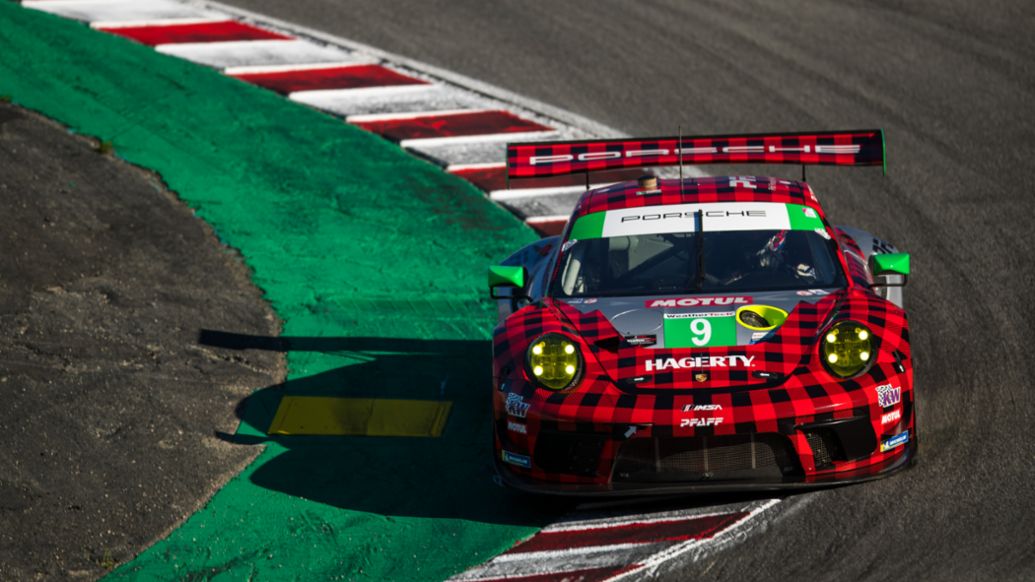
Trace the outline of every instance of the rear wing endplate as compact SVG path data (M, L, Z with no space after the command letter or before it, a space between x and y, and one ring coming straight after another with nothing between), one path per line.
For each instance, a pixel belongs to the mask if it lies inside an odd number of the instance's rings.
M883 129L824 132L645 138L556 142L530 142L507 144L508 178L532 178L627 168L725 163L866 166L883 166L886 174L886 165Z

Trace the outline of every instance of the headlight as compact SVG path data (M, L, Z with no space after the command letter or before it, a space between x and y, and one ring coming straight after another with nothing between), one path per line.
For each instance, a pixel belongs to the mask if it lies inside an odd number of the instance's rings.
M823 363L829 372L840 378L848 378L858 375L867 369L875 355L873 349L873 335L864 325L850 321L842 321L830 327L821 339L820 353Z
M539 385L552 390L560 390L571 386L578 378L581 367L581 357L577 345L566 337L556 334L547 334L535 340L529 347L527 353L528 372Z

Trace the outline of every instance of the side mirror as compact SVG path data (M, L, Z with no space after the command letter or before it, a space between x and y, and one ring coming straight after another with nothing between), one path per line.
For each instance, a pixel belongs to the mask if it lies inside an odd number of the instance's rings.
M876 281L872 287L900 287L905 286L910 270L910 255L906 253L887 253L885 254L875 254L870 257L870 269Z
M490 266L488 270L488 281L490 290L490 294L493 299L515 299L523 295L524 290L527 280L527 271L525 267L521 266ZM510 294L500 294L499 291L503 289L510 289Z

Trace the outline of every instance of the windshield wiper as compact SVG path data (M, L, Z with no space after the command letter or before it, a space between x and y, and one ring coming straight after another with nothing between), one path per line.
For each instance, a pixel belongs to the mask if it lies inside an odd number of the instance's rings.
M704 240L703 217L703 209L696 210L696 232L697 254L697 271L694 286L696 291L701 291L704 280L704 255L703 246Z

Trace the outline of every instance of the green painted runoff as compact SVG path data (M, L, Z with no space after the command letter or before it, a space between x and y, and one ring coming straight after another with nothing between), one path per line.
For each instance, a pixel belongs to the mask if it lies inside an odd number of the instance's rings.
M485 283L485 269L536 236L466 183L403 153L397 146L269 92L78 24L0 1L0 94L88 135L111 141L118 156L156 172L231 247L239 251L284 324L280 349L287 349L288 377L283 386L261 387L245 402L241 429L230 437L266 450L174 532L110 575L115 579L355 579L440 580L501 552L542 525L544 515L492 484L489 421L490 331L495 322ZM302 437L267 438L264 433L281 396L287 394L450 400L454 403L442 438Z

